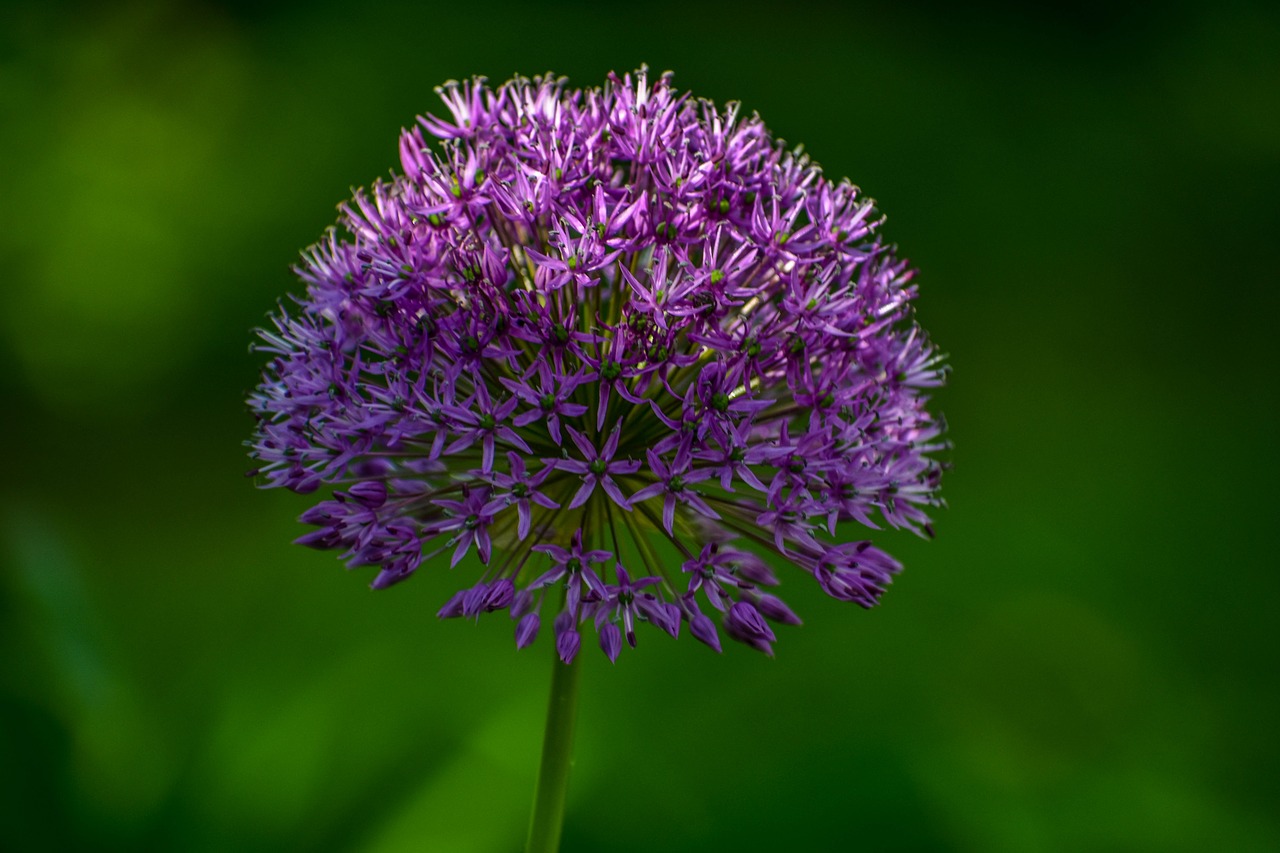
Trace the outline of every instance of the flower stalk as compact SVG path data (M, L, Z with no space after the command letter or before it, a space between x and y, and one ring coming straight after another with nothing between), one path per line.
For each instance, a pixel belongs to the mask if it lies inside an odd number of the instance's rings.
M559 850L570 772L573 763L572 748L580 665L576 656L566 665L558 656L553 656L551 685L540 768L535 788L534 803L525 851L529 853L555 853Z

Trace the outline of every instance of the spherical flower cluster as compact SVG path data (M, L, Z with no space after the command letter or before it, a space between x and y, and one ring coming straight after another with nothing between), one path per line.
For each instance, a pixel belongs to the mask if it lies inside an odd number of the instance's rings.
M296 271L307 287L294 310L279 310L257 347L271 358L250 403L258 424L250 444L263 484L308 493L327 483L339 488L300 518L313 528L299 543L341 552L350 567L376 566L375 589L395 585L444 553L455 566L472 553L483 567L439 612L444 618L504 610L516 621L516 644L527 647L549 618L560 657L572 661L589 629L611 661L645 621L676 637L682 628L719 652L720 632L770 654L776 626L800 621L770 589L779 582L762 555L773 555L807 572L834 598L871 607L901 566L867 541L838 541L840 521L930 531L926 508L939 505L941 426L926 410L926 389L942 384L946 366L912 318L912 270L876 235L882 219L854 185L830 182L808 158L773 139L758 117L690 98L642 71L578 91L550 76L489 87L482 78L439 90L452 119L426 117L400 137L402 175L359 192L341 209L348 240L333 231L306 252Z

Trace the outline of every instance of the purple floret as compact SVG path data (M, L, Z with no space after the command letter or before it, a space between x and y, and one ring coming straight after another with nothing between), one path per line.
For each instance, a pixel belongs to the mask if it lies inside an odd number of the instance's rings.
M296 269L306 293L273 315L256 348L270 359L249 402L258 424L250 444L262 484L308 494L327 484L335 490L300 519L316 528L297 542L339 552L350 567L376 566L375 589L398 583L445 555L466 578L438 615L452 618L505 610L516 622L516 646L531 645L549 618L558 655L572 661L589 623L610 660L637 642L636 623L649 622L675 638L684 622L692 636L719 652L720 632L771 655L777 626L801 621L772 591L778 581L761 556L807 571L834 598L874 606L901 565L866 541L848 541L846 527L888 525L931 536L929 510L939 506L943 426L926 408L929 392L945 381L946 366L913 317L914 271L878 235L884 219L854 185L827 179L816 164L772 138L759 118L693 98L643 70L579 91L550 76L489 86L482 78L438 89L449 115L423 118L400 137L401 175L358 192L342 209L341 224L304 253Z

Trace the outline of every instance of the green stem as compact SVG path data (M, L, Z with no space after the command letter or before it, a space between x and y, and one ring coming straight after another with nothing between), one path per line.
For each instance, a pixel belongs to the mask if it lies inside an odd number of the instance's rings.
M540 771L535 790L535 801L525 853L556 853L559 849L569 775L572 764L572 747L579 665L576 656L573 663L563 664L555 654L553 644L553 672Z

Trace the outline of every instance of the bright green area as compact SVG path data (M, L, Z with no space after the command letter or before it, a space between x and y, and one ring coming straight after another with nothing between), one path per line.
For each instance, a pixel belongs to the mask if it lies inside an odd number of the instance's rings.
M0 33L0 377L6 464L0 492L0 848L8 850L234 850L517 851L527 827L547 698L547 639L517 654L508 619L440 623L431 614L474 569L438 567L378 595L328 555L291 546L304 500L255 490L245 478L243 393L257 381L249 331L290 287L293 253L319 236L351 185L367 183L395 165L397 129L436 103L431 87L448 78L555 70L584 85L646 61L702 96L741 99L836 174L849 174L889 212L888 232L921 269L920 318L952 357L953 385L938 396L956 445L936 542L884 536L908 569L875 613L844 607L786 570L783 591L807 625L782 632L775 661L732 645L723 657L651 629L612 667L587 639L566 851L850 850L1177 851L1280 849L1278 575L1270 497L1277 466L1277 200L1280 196L1280 13L1265 4L1029 7L874 4L866 10L764 6L467 4L190 5L9 3Z

